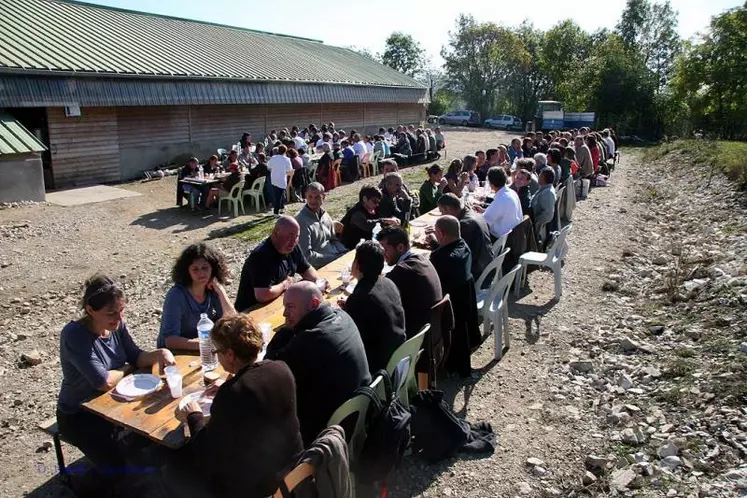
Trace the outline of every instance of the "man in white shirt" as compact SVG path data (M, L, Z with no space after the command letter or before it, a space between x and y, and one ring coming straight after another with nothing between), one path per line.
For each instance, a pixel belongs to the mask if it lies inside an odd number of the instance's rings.
M292 131L291 133L291 137L295 143L297 151L298 150L302 148L306 147L306 143L304 139L300 137L296 131Z
M361 162L367 151L365 146L361 140L360 135L356 133L352 138L353 144L352 146L356 154L359 158Z
M607 157L610 158L614 158L615 154L615 144L613 139L611 138L609 130L605 130L601 133L608 152Z
M507 177L503 168L499 167L493 167L488 170L487 177L489 183L492 190L495 194L492 203L483 211L483 216L493 237L499 238L506 234L516 226L523 220L523 216L520 199L516 193L507 186ZM476 210L481 210L476 207Z
M283 145L279 145L277 154L272 156L266 165L270 171L274 200L274 214L279 215L284 206L285 194L288 179L287 175L293 171L291 160L286 156L287 148Z

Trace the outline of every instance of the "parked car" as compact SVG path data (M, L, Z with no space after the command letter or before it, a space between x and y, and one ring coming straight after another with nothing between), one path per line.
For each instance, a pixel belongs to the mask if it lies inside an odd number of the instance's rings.
M434 115L428 115L426 119L428 123L429 123L433 124L438 123L439 117L440 116Z
M444 115L440 116L438 120L439 124L445 124L467 126L480 126L481 122L480 114L476 111L462 110L457 111L452 111Z
M518 118L514 116L506 115L498 115L484 121L484 127L489 128L511 130L509 129L522 130L522 121Z

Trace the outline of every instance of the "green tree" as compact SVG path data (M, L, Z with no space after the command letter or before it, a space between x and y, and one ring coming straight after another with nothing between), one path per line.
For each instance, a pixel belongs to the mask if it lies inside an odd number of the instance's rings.
M394 32L387 38L385 49L381 57L381 62L386 65L394 69L410 76L414 76L423 68L423 57L421 45L415 41L411 35L398 32Z
M549 99L554 98L563 102L567 110L582 111L587 109L577 107L572 95L569 90L572 86L579 66L589 57L593 43L590 35L584 31L573 20L564 20L551 28L543 35L540 56L540 64L542 71L546 73L548 81L547 89L545 97Z
M380 56L372 52L367 48L363 47L359 47L352 45L347 47L347 48L351 50L367 57L373 60L380 62Z
M627 0L626 6L616 27L616 30L625 44L629 47L634 47L638 42L651 11L649 0Z
M695 127L715 132L723 138L732 139L747 139L747 56L744 51L747 46L747 2L744 6L735 8L712 18L709 29L704 35L700 43L686 46L683 54L677 62L675 75L672 86L677 97L687 102L693 114Z
M519 36L511 30L492 23L477 23L472 16L459 15L455 31L450 33L449 44L443 48L441 54L445 61L444 67L449 88L459 94L469 108L479 111L485 117L490 115L507 92L509 82L514 76L520 65L529 63L530 57Z

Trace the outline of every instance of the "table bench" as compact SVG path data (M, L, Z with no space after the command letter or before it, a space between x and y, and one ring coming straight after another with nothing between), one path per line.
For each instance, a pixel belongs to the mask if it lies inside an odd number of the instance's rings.
M57 460L59 473L64 483L69 485L69 475L65 464L63 450L62 452L61 441L69 442L64 439L58 428L56 417L53 417L38 424L38 429L39 429L52 437Z

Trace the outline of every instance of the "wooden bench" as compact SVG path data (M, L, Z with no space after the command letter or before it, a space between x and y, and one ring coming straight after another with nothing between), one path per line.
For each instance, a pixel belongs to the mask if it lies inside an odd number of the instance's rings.
M52 436L57 460L59 473L66 485L69 481L69 474L68 474L64 459L64 455L62 451L61 441L65 441L59 430L55 416L40 423L38 427L40 430Z

